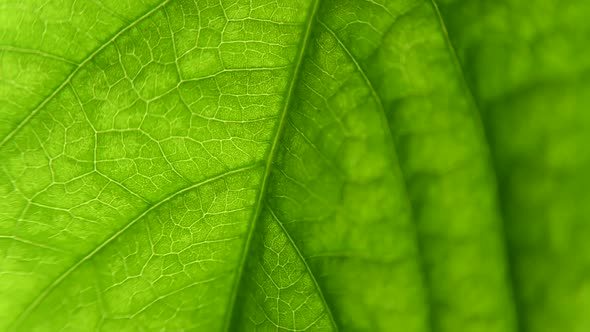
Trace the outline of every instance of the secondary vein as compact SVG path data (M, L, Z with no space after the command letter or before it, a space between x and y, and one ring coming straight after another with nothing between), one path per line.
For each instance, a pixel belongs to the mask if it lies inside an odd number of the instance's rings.
M84 263L88 261L104 248L153 210L161 206L167 202L182 194L211 182L222 179L227 176L240 173L254 168L259 166L259 164L254 164L229 171L184 188L171 194L145 210L132 220L127 223L120 229L100 244L93 250L87 254L60 275L35 298L26 308L14 322L12 330L17 330L18 327L34 309L40 305L47 296L70 275Z
M425 301L428 306L428 327L430 331L434 331L432 300L432 296L428 281L423 250L418 232L418 228L415 218L415 209L411 200L408 195L408 185L403 170L399 164L398 154L393 135L393 131L389 123L384 105L381 98L374 87L365 71L356 58L348 48L341 40L338 36L329 26L322 22L320 23L325 29L336 41L353 63L365 82L369 89L373 98L376 103L379 110L379 115L384 126L388 142L394 155L394 160L398 165L402 180L403 188L405 195L411 214L413 223L417 254L419 262L419 271L423 278L423 282L425 289Z
M271 204L266 203L267 207L271 215L275 220L293 247L296 253L301 260L313 283L320 298L325 307L326 313L330 321L338 332L338 327L334 319L333 315L329 306L323 294L323 292L312 272L312 271L303 255L285 227L278 217L274 212L270 205Z
M482 119L483 114L468 83L459 58L449 35L445 22L438 6L436 0L429 0L437 17L441 31L443 35L454 66L460 78L460 83L468 99L476 113L473 117L478 128L482 136L484 144L483 148L487 150L490 169L496 184L499 185L498 177L492 159L492 152L489 138ZM516 285L516 280L513 267L512 260L509 254L508 238L506 232L505 217L501 202L501 199L496 189L496 199L501 220L499 224L500 232L503 238L505 255L506 267L508 271L509 281L509 290L514 307L515 313L515 324L518 331L524 330L520 316L521 309L517 300L515 291Z
M13 129L0 141L0 149L18 133L38 112L61 91L62 91L78 72L83 67L92 60L103 50L114 42L119 37L124 33L132 28L150 16L155 12L172 0L166 0L161 3L122 29L90 54L78 65L77 65L61 84L34 109Z

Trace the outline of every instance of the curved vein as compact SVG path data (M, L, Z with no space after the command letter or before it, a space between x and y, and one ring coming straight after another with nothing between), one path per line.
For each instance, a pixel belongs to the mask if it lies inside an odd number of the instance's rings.
M159 201L145 210L100 244L97 247L66 270L38 295L27 307L15 321L11 330L16 330L18 327L35 308L37 308L50 293L70 275L84 263L88 261L104 248L144 217L152 211L182 194L214 181L261 166L258 164L254 164L226 172L195 184L191 185L173 193Z
M439 8L436 0L429 0L432 6L438 22L453 63L461 82L460 83L467 97L469 103L471 103L476 114L474 114L475 123L481 133L484 142L483 146L487 153L489 162L490 170L497 186L499 186L498 176L492 160L492 153L489 138L482 119L483 114L468 83L459 58L455 48L450 38L445 22ZM523 324L520 314L523 310L519 306L520 302L516 300L516 295L515 291L516 285L516 278L511 257L509 253L508 237L506 232L505 217L501 202L501 198L497 189L495 197L498 203L498 209L501 219L499 226L503 242L506 267L510 284L509 290L515 310L516 330L524 330Z
M395 161L399 166L405 197L411 213L414 227L415 241L417 245L417 254L419 262L420 274L424 277L423 284L425 288L425 301L428 307L428 330L435 331L434 326L432 310L432 296L430 287L428 283L424 255L423 250L418 232L418 227L414 217L416 212L412 202L407 193L409 192L406 177L399 163L398 154L393 135L394 135L388 120L385 108L381 99L376 90L373 86L365 71L352 53L331 28L324 23L318 20L319 22L326 30L332 36L354 64L357 70L360 74L370 90L373 97L378 106L380 112L380 116L386 128L387 141L393 146L391 148L395 156Z
M247 257L251 246L250 245L256 225L262 210L264 197L266 193L272 166L279 147L279 143L287 121L287 116L288 112L300 74L304 56L309 42L314 21L318 11L320 0L315 0L311 7L303 38L302 38L296 60L296 65L293 72L291 81L288 88L287 93L275 136L268 156L262 181L261 188L257 201L257 204L253 218L248 230L248 234L243 248L236 278L232 290L230 300L230 307L227 312L224 324L225 324L224 330L229 331L231 328L231 323L234 313L236 300L243 274Z
M327 315L330 321L338 332L338 327L334 319L333 315L329 306L323 294L323 292L312 272L305 258L283 224L276 215L268 202L266 205L271 215L275 220L289 241L302 262L311 279L314 286L319 295L321 301L324 306Z
M341 48L347 55L354 64L357 70L360 74L368 87L372 96L378 107L380 111L385 115L385 109L381 99L377 93L371 82L366 74L364 70L356 59L350 51L333 30L322 21L318 18L318 23L334 38Z
M90 54L78 65L75 68L57 88L48 96L34 109L13 129L0 141L0 149L34 117L50 101L61 91L62 91L77 73L82 68L99 54L103 50L114 42L117 38L150 16L155 12L172 0L164 0L164 1L122 29Z

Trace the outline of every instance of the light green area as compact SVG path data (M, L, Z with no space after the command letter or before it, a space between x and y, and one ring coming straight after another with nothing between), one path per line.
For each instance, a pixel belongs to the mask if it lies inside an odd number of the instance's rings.
M588 241L590 234L590 178L583 173L590 168L590 84L587 73L590 66L590 5L581 0L565 3L554 0L256 0L76 1L3 0L0 9L0 331L236 331L581 332L590 330L590 291Z

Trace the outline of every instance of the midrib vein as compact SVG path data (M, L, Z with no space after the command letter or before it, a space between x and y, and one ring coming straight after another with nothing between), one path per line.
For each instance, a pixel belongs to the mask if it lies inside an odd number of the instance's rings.
M11 325L10 330L17 330L19 326L28 316L34 309L38 307L53 290L84 263L88 261L104 248L116 239L149 213L159 207L182 194L207 184L234 174L240 173L260 166L260 163L251 165L235 169L186 187L171 194L146 209L101 243L97 247L75 263L62 273L37 296L24 310Z
M59 86L30 112L25 118L0 141L0 149L9 141L37 114L42 110L44 106L52 100L57 94L63 90L78 72L82 68L91 61L102 51L111 44L124 33L131 29L171 1L172 0L165 0L157 6L153 8L123 28L104 43L87 56L83 61L79 63Z
M232 321L235 315L235 310L237 297L242 281L247 258L250 250L252 237L256 228L257 222L260 217L264 204L264 199L267 189L272 167L279 148L279 143L282 137L288 113L294 93L294 91L299 79L304 56L308 47L312 29L318 10L320 0L314 0L311 6L306 25L304 35L299 45L299 51L296 58L296 63L288 89L276 132L271 147L267 160L255 211L253 218L250 224L245 242L242 251L237 273L230 296L229 307L226 313L224 331L230 331L232 326Z
M478 129L484 144L482 146L486 151L488 159L489 170L492 175L496 185L495 196L497 204L497 208L501 219L498 226L503 246L509 285L508 292L513 305L516 331L524 331L523 323L519 316L522 310L519 306L519 302L516 296L516 281L511 257L509 253L508 236L506 232L506 219L498 189L499 185L498 177L494 163L492 151L488 134L483 121L483 114L468 83L460 60L453 44L451 40L443 17L441 13L436 0L430 0L434 13L436 16L452 61L460 81L460 83L474 112L473 116L474 122Z

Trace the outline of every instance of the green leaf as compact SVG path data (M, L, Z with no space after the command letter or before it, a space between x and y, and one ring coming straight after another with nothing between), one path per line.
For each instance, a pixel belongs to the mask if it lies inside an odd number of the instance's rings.
M384 331L505 332L586 331L590 326L590 281L587 276L590 209L590 178L581 173L590 167L589 65L590 7L583 1L538 0L493 2L476 0L108 0L78 1L15 0L1 4L0 21L0 330L14 331Z

